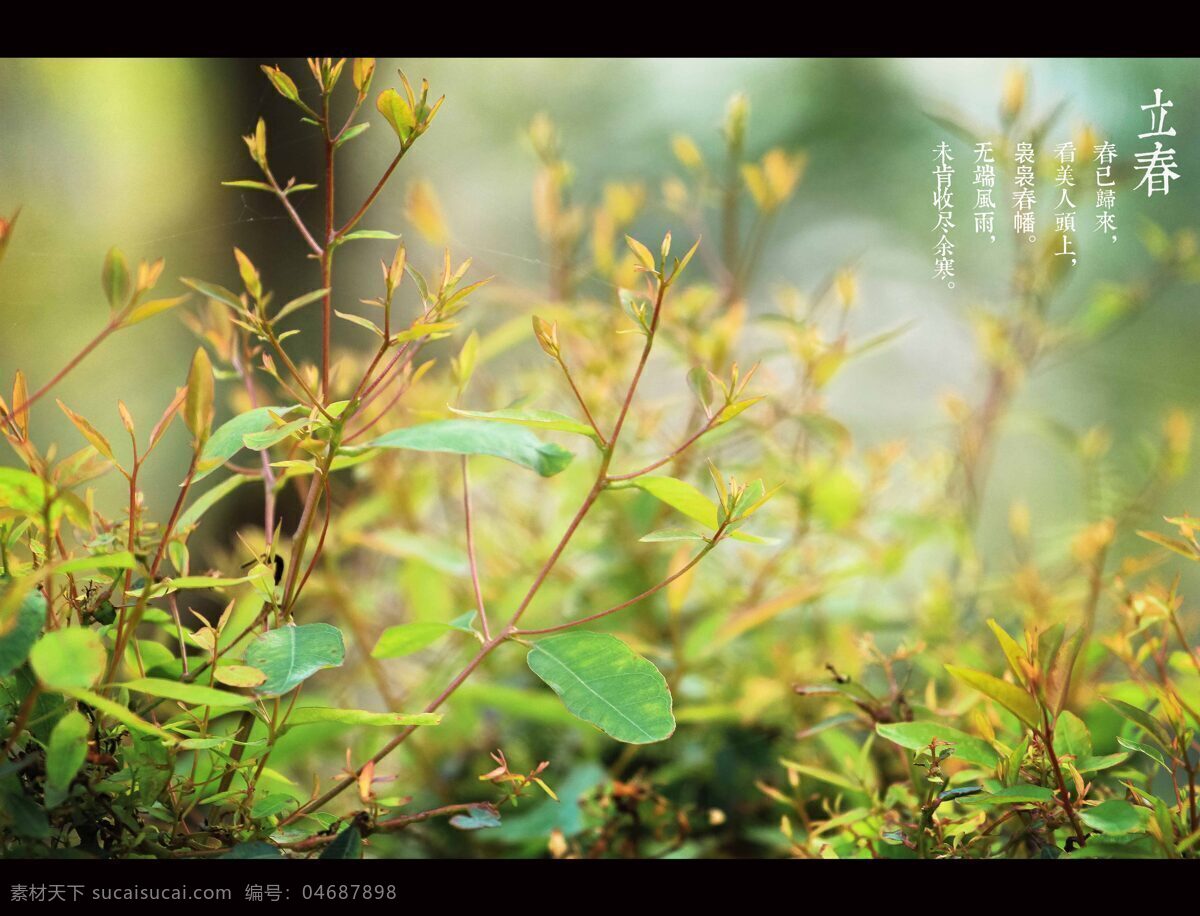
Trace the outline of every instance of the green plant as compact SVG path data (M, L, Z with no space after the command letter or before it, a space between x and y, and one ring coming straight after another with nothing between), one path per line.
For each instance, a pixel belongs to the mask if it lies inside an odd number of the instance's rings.
M943 423L882 438L841 404L852 387L869 389L873 417L889 414L899 396L870 360L929 331L929 323L879 318L890 292L873 253L834 262L807 278L790 258L826 218L802 196L806 154L761 143L748 98L735 95L711 136L672 136L660 187L633 173L594 183L548 114L529 121L533 245L497 251L461 240L430 179L387 192L439 109L424 85L374 93L372 61L312 61L313 88L300 89L277 67L266 75L311 129L326 172L318 186L279 179L262 123L245 141L260 175L226 184L279 206L303 243L314 290L278 307L264 278L268 252L234 250L235 284L183 280L191 296L158 298L161 262L132 267L114 250L102 270L111 313L97 340L35 391L19 372L1 423L18 460L0 471L0 835L6 854L129 856L413 856L965 858L1196 857L1200 830L1195 784L1200 678L1189 577L1166 562L1200 557L1196 519L1158 508L1186 505L1192 419L1168 404L1154 428L1049 415L1038 376L1122 333L1200 271L1195 234L1140 225L1145 268L1084 288L1053 254L1059 239L1015 246L1003 293L961 315L977 343L975 385L942 396ZM109 336L171 309L201 341L186 381L147 436L118 404L128 448L63 404L86 447L64 458L39 432L50 392ZM995 144L1000 171L1015 140L1057 138L1062 110L1038 111L1019 72L1008 80L995 128L941 117L936 132ZM1016 432L1032 432L1061 451L1037 476L1076 483L1072 513L1040 504L1004 472ZM342 157L364 146L359 113L374 96L391 157L350 207ZM146 461L165 462L171 436L189 440L183 484L158 511ZM381 288L359 293L358 252L389 241ZM446 245L508 260L484 283ZM127 488L112 507L91 486L114 467ZM0 257L24 244L16 215L0 222ZM695 245L641 244L666 223ZM402 205L406 238L362 227L392 221ZM0 262L0 283L21 265Z
M65 459L35 443L32 408L112 333L182 305L187 296L150 299L164 269L161 261L131 269L118 249L109 252L101 276L111 315L100 333L56 375L31 394L18 371L11 403L1 405L5 436L24 466L0 468L0 654L6 730L0 785L10 815L3 836L7 852L52 854L72 848L103 856L361 855L362 839L444 816L463 831L494 827L531 783L554 795L540 775L547 761L525 775L511 773L502 751L485 779L507 790L498 800L476 798L398 814L411 798L380 793L377 766L418 731L440 725L442 707L493 654L523 646L530 669L559 695L568 710L618 740L634 744L662 741L675 731L670 689L656 667L615 636L584 629L674 585L725 539L750 537L742 528L771 496L761 482L741 484L711 469L716 502L681 480L651 474L752 405L736 367L716 397L708 377L697 376L707 420L666 457L633 471L614 467L655 342L669 322L678 283L701 242L674 258L669 232L655 253L628 235L630 287L612 296L641 340L632 371L611 396L592 403L572 372L571 340L560 340L556 321L533 318L535 338L567 380L584 421L553 411L439 409L424 423L396 425L396 406L417 397L435 375L425 354L458 328L462 311L487 281L465 282L470 260L455 266L448 250L429 277L409 264L403 242L383 267L383 293L366 304L382 315L376 320L336 308L335 257L344 244L399 238L396 234L359 227L404 158L430 127L442 104L405 80L376 96L376 107L396 136L398 150L376 184L345 222L337 218L336 159L369 123L355 123L371 92L375 61L313 59L314 100L278 67L262 68L277 92L295 105L318 139L326 165L321 185L279 181L272 170L265 122L244 140L261 177L225 183L275 197L318 266L319 287L278 307L250 256L234 248L241 292L210 281L183 279L203 303L185 319L201 340L186 379L146 439L139 438L133 416L118 402L132 457L125 460L95 425L59 402L88 445ZM382 499L408 491L414 453L455 454L473 609L448 621L414 621L387 628L374 647L346 582ZM572 466L573 453L538 436L547 432L575 435L595 449L590 482L573 514L516 600L485 603L468 466L471 456L494 456L548 478ZM694 551L660 580L609 606L600 605L555 623L538 623L529 613L586 519L615 490L645 491L701 525L651 532L645 542L682 542ZM293 729L325 725L395 732L357 765L351 756L331 786L304 793L272 766L277 747ZM194 571L191 550L198 528L221 499L256 482L261 489L263 526L211 573ZM378 660L416 652L445 637L475 650L420 712L406 713ZM386 712L300 702L302 689L319 671L344 666L348 649L341 629L318 616L348 627L387 704ZM139 490L139 475L178 415L191 441L191 459L165 523L152 522ZM480 357L480 337L472 333L432 389L462 403ZM112 518L76 490L113 467L128 483L127 511ZM292 354L293 316L314 305L320 312L320 364L309 365ZM376 337L374 349L340 358L333 345L336 318ZM313 231L292 203L296 194L323 191L323 226ZM211 591L231 596L220 615L188 614L188 603ZM284 532L280 502L293 489L301 507L293 532ZM335 105L347 66L353 86L346 116ZM401 297L416 291L416 318L400 320ZM193 499L197 485L224 467L233 472ZM346 814L331 807L351 788L358 798ZM214 420L226 399L239 411L219 426ZM239 464L244 451L259 453L254 465ZM6 245L16 219L0 224Z

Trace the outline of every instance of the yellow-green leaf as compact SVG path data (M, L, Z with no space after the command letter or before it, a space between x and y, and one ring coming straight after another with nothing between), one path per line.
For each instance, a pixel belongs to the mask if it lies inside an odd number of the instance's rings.
M1004 653L1011 669L1021 684L1026 684L1026 676L1023 663L1025 659L1025 653L1017 642L993 619L989 618L987 622L988 626L992 630Z
M946 664L946 670L957 678L1009 710L1027 725L1034 728L1039 727L1041 715L1038 705L1032 696L1016 685L1001 680L989 674L971 669Z
M211 362L205 349L201 347L196 350L189 373L184 415L185 422L196 441L202 445L208 438L214 414L214 382Z

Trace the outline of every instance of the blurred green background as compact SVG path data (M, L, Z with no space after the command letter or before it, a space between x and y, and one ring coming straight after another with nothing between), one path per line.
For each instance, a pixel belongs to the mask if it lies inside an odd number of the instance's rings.
M1011 232L990 247L971 238L968 213L960 212L959 282L953 291L932 279L931 147L948 133L929 116L958 113L977 124L996 125L1004 74L1017 67L1029 71L1033 106L1066 105L1050 140L1068 139L1084 123L1131 155L1156 86L1176 102L1171 117L1182 175L1169 196L1148 200L1126 183L1118 194L1119 244L1090 239L1090 202L1081 203L1080 259L1064 298L1084 296L1098 281L1143 269L1148 260L1135 232L1146 217L1174 230L1187 224L1200 199L1189 161L1200 122L1195 60L864 60L418 59L380 62L380 86L398 62L412 78L426 77L448 99L439 120L372 213L371 226L407 233L403 188L415 178L431 180L443 204L456 255L474 257L479 272L521 282L542 274L529 191L534 165L521 131L542 110L557 121L580 188L598 190L603 181L638 176L652 189L671 170L670 137L691 134L706 152L717 150L720 116L731 93L744 90L752 103L750 153L777 145L807 150L810 164L799 193L782 217L759 274L811 288L841 262L858 264L863 306L854 314L858 334L916 319L905 338L834 384L832 408L865 444L903 434L941 436L940 393L979 385L965 311L1005 296ZM0 213L23 207L20 229L0 279L0 377L6 387L19 366L39 385L97 330L104 308L97 280L104 250L116 243L131 257L167 257L167 274L229 279L235 243L255 258L282 300L316 286L315 270L279 225L282 215L265 195L223 188L219 181L252 176L240 136L266 115L276 172L315 181L320 165L305 128L248 60L9 60L0 61ZM1196 405L1200 369L1189 354L1200 320L1190 292L1173 291L1122 333L1070 362L1041 371L1019 401L1080 429L1105 418L1117 431L1117 448L1156 426L1161 407ZM111 399L120 395L146 423L161 410L163 387L182 383L191 338L175 321L154 321L137 327L70 377L57 394L113 437L120 426ZM998 506L1022 495L1032 505L1036 530L1076 511L1052 444L1015 423L1004 439L990 498ZM392 153L391 132L374 129L340 176L346 197L365 192ZM364 296L375 281L375 250L346 253L339 276L362 276ZM185 459L179 452L149 470L150 503ZM670 227L669 215L652 204L638 223L650 236ZM56 411L41 409L36 419L47 439L69 429ZM968 197L969 153L960 141L960 210ZM757 290L750 307L762 309L768 290ZM301 61L277 61L296 74L306 69Z

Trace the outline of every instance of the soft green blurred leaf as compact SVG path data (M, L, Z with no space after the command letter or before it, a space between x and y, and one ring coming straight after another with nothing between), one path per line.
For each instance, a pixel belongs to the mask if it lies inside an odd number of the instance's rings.
M47 632L34 646L30 654L30 663L39 679L48 689L60 691L89 688L103 675L108 659L108 654L99 635L93 630L76 627Z
M54 807L65 798L71 782L82 767L87 755L90 723L79 711L70 711L59 720L52 731L46 753L46 804L48 808Z
M567 468L573 457L572 453L555 444L543 442L527 430L504 424L459 420L440 420L388 432L369 443L371 447L402 449L470 455L488 455L502 458L535 471L544 477L552 476Z

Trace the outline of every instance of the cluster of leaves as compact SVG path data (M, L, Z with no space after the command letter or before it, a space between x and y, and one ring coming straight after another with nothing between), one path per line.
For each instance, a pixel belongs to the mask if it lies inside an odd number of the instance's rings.
M424 409L423 388L444 404L447 383L462 400L486 346L477 333L467 336L443 376L424 355L459 329L462 312L487 281L466 282L470 260L455 265L446 249L437 272L427 276L410 264L403 241L382 265L383 292L364 304L382 313L379 321L335 306L334 257L345 243L400 239L391 232L358 228L400 163L432 123L442 105L400 74L401 88L380 92L375 104L399 143L391 164L347 221L335 219L337 153L370 125L356 121L371 92L375 61L312 59L312 88L304 92L279 67L263 67L269 82L314 131L325 157L323 229L312 229L291 199L319 185L276 179L264 120L244 140L261 177L225 183L276 198L319 268L320 286L278 307L252 257L233 249L240 289L188 277L182 281L201 301L184 319L201 340L186 377L145 441L123 403L116 406L130 443L126 459L93 422L59 403L87 445L65 458L37 443L35 405L112 333L181 305L190 297L150 298L165 268L161 260L132 269L116 248L106 257L101 278L111 317L89 345L35 393L17 371L11 403L0 403L2 432L23 467L0 467L0 703L5 731L0 776L4 849L17 854L80 852L102 856L361 855L364 839L444 816L460 831L494 828L530 784L555 795L541 776L549 760L524 775L511 773L502 750L493 755L499 767L480 778L502 790L499 800L471 798L407 813L414 796L378 792L380 764L415 732L441 723L441 707L498 648L523 647L530 670L557 694L566 710L617 742L663 742L676 730L671 691L657 667L616 636L583 628L666 589L744 525L770 497L761 481L746 485L712 471L716 502L682 480L649 474L751 405L736 369L717 408L705 378L707 423L683 445L643 470L618 474L610 470L655 343L698 242L675 258L669 232L656 251L626 235L632 266L627 286L611 297L632 319L641 346L602 426L571 373L568 341L559 342L556 324L534 317L535 339L563 372L583 417L516 406L498 410ZM372 635L359 610L366 586L351 597L344 590L357 562L398 539L373 523L382 497L415 489L407 470L420 452L456 456L474 610L435 619L446 605ZM644 540L696 542L692 558L650 588L543 627L526 627L524 618L581 524L606 493L639 487L703 527L654 532ZM591 481L565 530L537 564L525 591L497 618L476 558L468 460L487 455L550 478L572 467L575 453L543 437L547 431L581 438L595 449ZM307 794L278 767L292 730L320 727L394 732L361 764L348 748L345 770ZM472 653L420 712L407 713L380 661L417 654L445 637ZM191 556L199 528L222 499L256 491L264 507L262 528L239 536L242 548L201 571ZM141 471L178 416L190 439L190 459L166 522L152 522L138 483ZM380 687L384 711L301 701L301 690L321 672L347 666L346 627ZM320 309L320 363L312 366L294 355L295 317L311 306ZM115 468L128 484L128 503L116 516L102 512L88 483ZM375 335L376 347L340 355L333 347L335 317ZM353 83L346 116L334 113L344 69ZM227 596L223 611L206 615L191 608L216 593ZM283 502L292 495L302 507L293 530L285 532ZM408 549L436 554L436 539L418 529ZM415 287L415 317L398 319L409 287ZM411 401L423 422L405 422L400 408ZM223 470L229 473L194 497L198 483ZM235 407L232 418L215 423L226 401ZM0 224L7 247L16 218Z

